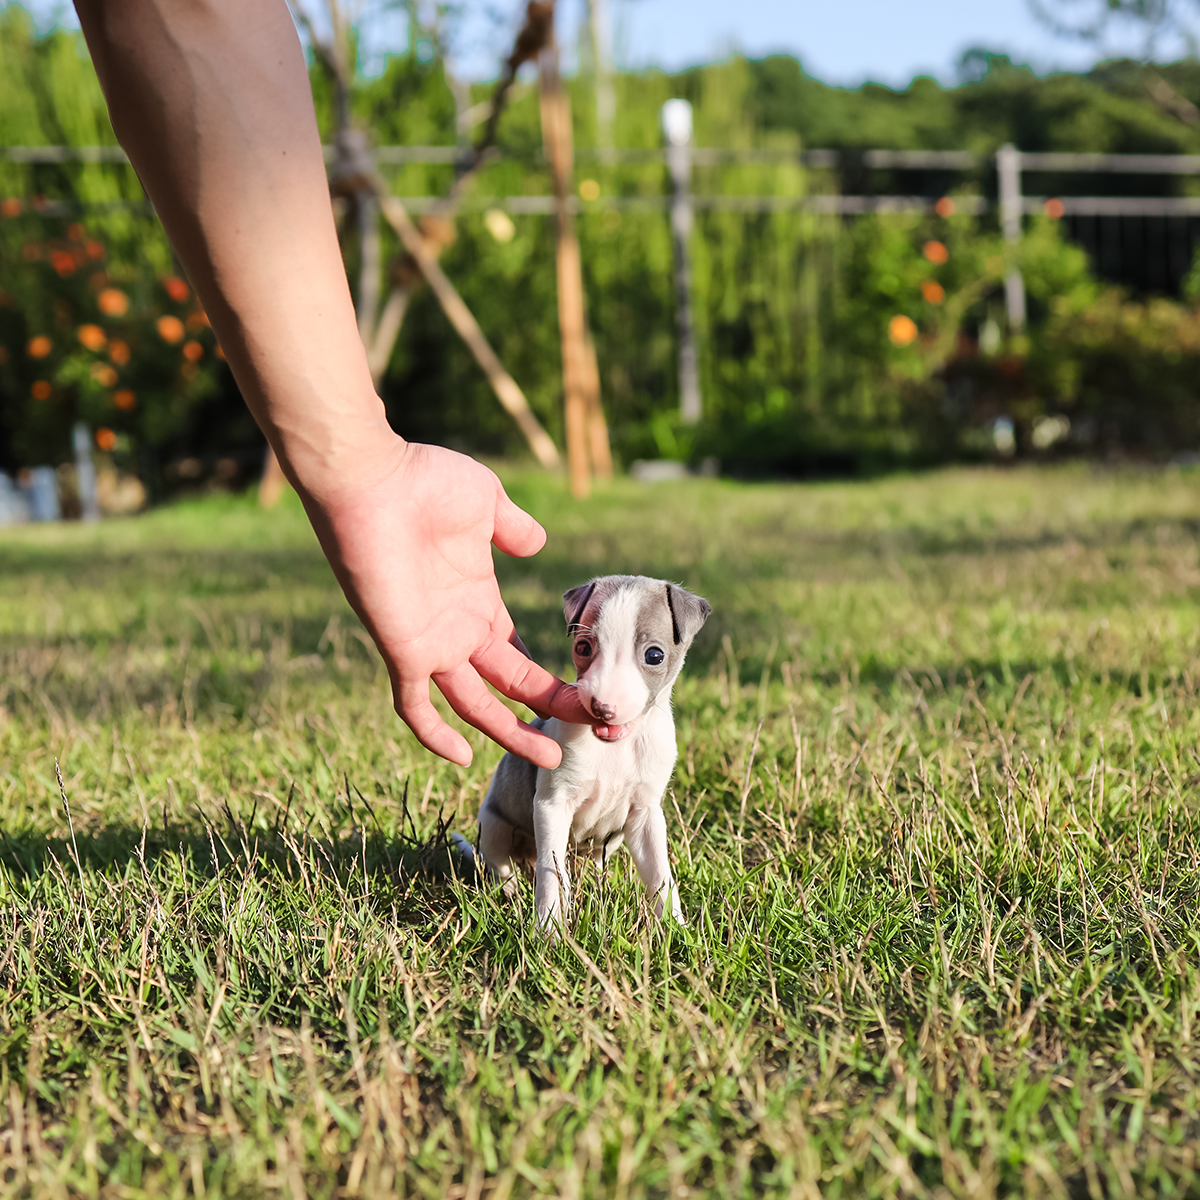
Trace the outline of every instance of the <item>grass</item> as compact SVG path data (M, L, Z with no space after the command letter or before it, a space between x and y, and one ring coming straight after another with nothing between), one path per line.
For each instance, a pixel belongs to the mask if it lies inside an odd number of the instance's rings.
M432 760L392 716L384 675L338 592L296 504L264 517L245 500L210 499L119 524L0 531L0 1192L17 1196L508 1196L1197 1195L1200 1101L1199 623L1200 488L1194 475L961 470L865 483L747 486L711 480L647 488L622 480L587 507L569 501L556 481L512 473L510 491L550 528L550 546L537 560L499 565L518 627L543 661L566 667L558 593L598 571L627 570L672 577L707 596L716 608L676 691L681 763L665 805L689 928L658 928L624 855L603 876L580 862L570 938L549 948L533 934L529 888L511 905L456 878L443 841L447 828L468 831L499 752L481 741L469 771Z

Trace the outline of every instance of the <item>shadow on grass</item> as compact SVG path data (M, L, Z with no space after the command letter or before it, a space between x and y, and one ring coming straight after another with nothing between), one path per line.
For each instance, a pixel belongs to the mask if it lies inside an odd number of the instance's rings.
M199 597L245 594L268 587L281 580L316 586L336 586L332 573L319 549L193 549L177 552L156 545L137 552L124 551L112 554L89 547L64 549L0 543L0 572L8 584L32 577L70 589L111 586L114 576L123 574L144 584L160 580L177 595Z
M255 825L257 808L244 820L225 807L222 825L191 822L171 823L164 812L161 826L141 827L126 823L112 824L95 833L76 833L74 837L53 837L33 830L0 834L0 865L15 877L32 883L49 874L75 885L74 872L127 875L135 863L144 884L152 891L157 877L181 867L194 882L213 883L231 869L239 876L265 868L306 885L322 883L340 892L352 883L387 881L406 892L415 881L445 885L454 878L473 884L475 871L450 841L450 821L440 813L424 836L418 832L404 799L400 831L385 833L359 792L367 813L349 806L332 815L327 807L319 824L318 813L286 810L271 826Z

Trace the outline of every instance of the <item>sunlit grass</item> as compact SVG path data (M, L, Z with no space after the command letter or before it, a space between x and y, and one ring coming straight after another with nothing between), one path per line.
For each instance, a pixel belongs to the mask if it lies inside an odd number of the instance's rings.
M443 842L447 828L468 832L499 751L476 736L477 763L465 771L426 756L392 714L384 674L338 591L296 503L264 516L247 500L211 499L118 524L0 531L0 1166L6 1195L426 1195L943 1194L1178 1195L1196 1191L1198 943L1200 481L1192 474L1110 474L1063 468L1041 472L958 471L861 483L753 486L700 480L648 488L621 480L587 506L568 501L558 481L513 473L510 491L548 526L551 543L538 559L499 565L524 640L551 666L567 663L558 593L600 571L630 570L677 578L715 606L676 693L681 760L665 809L689 927L660 930L623 855L605 876L582 862L569 939L549 949L533 933L528 888L511 905L458 879ZM70 820L54 775L61 762Z

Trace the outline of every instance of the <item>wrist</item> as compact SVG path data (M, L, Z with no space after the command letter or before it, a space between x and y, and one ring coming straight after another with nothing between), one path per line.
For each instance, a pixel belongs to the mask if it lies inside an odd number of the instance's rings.
M382 403L375 397L361 411L332 413L334 419L294 424L285 419L274 424L268 435L285 473L302 497L313 500L323 507L370 487L391 475L401 462L408 445L388 424Z

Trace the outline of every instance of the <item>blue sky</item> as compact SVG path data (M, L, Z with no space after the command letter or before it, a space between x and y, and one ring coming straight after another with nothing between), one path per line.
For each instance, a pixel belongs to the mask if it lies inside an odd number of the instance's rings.
M1087 67L1104 53L1136 51L1137 35L1130 29L1113 29L1110 43L1103 50L1058 38L1034 17L1027 0L907 0L736 0L610 0L616 57L625 66L657 65L676 68L719 58L736 49L753 56L782 51L799 57L809 74L831 83L854 85L869 80L903 86L917 74L931 74L949 83L955 79L954 68L963 50L977 45L1001 51L1046 71L1056 66ZM464 68L475 77L495 73L485 49L490 32L484 11L510 11L513 24L524 5L517 0L493 0L493 4L468 5L476 14L464 40ZM582 16L583 0L559 0L562 40L569 41ZM1079 0L1076 9L1090 7L1087 0Z
M871 80L901 87L918 74L929 74L953 83L955 65L963 50L976 45L1005 52L1040 69L1088 67L1100 54L1095 47L1061 40L1037 21L1026 0L750 0L610 0L616 58L627 67L658 65L672 69L720 58L737 49L753 56L782 51L799 57L809 74L828 82L849 85ZM498 70L499 48L512 40L525 0L466 0L460 40L460 70L470 78L492 78ZM390 8L393 15L370 21L370 43L379 51L402 48L405 28L397 6L358 0L363 10ZM73 9L57 0L27 0L41 23L75 24ZM571 45L583 13L583 0L559 0L560 38ZM1137 37L1130 29L1117 29L1104 52L1136 52ZM1098 0L1078 0L1077 8L1089 7ZM322 0L309 0L310 9L320 10ZM1180 48L1166 46L1166 57Z

